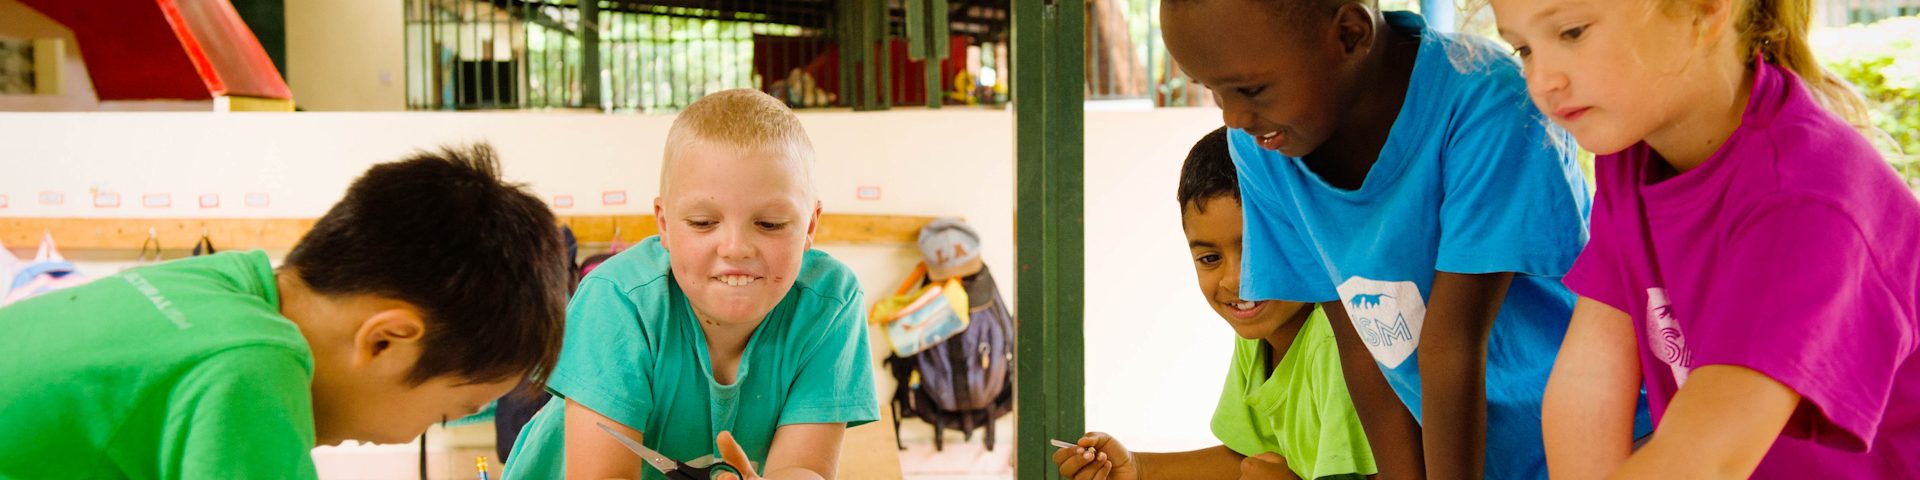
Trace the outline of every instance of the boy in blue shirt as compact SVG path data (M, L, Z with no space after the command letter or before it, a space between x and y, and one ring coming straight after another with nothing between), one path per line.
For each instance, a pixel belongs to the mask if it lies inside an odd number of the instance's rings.
M1245 298L1322 302L1334 326L1351 392L1383 475L1392 478L1545 478L1539 409L1542 393L1570 316L1573 297L1559 282L1584 244L1590 197L1564 133L1549 126L1530 104L1518 66L1482 40L1428 31L1420 17L1399 11L1381 14L1369 0L1169 0L1161 7L1167 49L1190 75L1217 93L1227 125L1244 201L1246 238L1242 294ZM1647 432L1643 406L1637 432Z
M505 478L664 478L595 424L605 424L676 460L687 461L709 455L721 456L747 478L833 478L844 429L878 419L861 290L849 269L823 252L810 249L821 210L811 182L812 147L796 117L779 101L754 90L736 89L705 96L680 114L669 133L655 212L660 233L604 262L583 280L569 306L564 348L547 387L556 395L523 429L504 473Z

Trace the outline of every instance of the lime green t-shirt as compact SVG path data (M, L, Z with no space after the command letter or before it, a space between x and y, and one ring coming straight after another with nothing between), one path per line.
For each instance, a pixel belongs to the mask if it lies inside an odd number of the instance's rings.
M308 479L317 477L310 452L316 442L311 402L312 354L296 326L278 313L279 300L272 269L264 252L250 251L204 256L133 269L72 288L50 292L0 309L0 412L0 478L94 478L165 479L247 478Z
M1269 452L1281 455L1296 475L1306 479L1375 474L1377 467L1346 387L1334 338L1325 314L1316 307L1278 364L1267 374L1271 350L1264 340L1236 339L1231 368L1210 425L1213 432L1226 446L1243 456L1255 456Z
M502 476L507 479L564 478L564 399L568 399L642 433L642 444L676 460L687 461L718 452L713 440L719 431L729 430L754 462L764 462L776 428L789 424L842 423L854 426L879 419L861 289L851 270L822 251L806 251L795 285L764 319L748 340L733 384L721 385L714 380L706 340L670 270L668 256L656 235L606 261L584 279L570 302L563 348L547 387L557 396L538 412L520 433ZM643 467L645 480L663 478L658 472Z

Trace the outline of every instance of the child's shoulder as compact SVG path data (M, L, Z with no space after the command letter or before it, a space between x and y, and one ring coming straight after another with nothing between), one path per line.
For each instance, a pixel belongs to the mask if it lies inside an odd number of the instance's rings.
M838 302L856 302L862 293L858 279L849 267L826 252L816 249L810 249L805 252L800 270L794 289L805 295L814 296Z

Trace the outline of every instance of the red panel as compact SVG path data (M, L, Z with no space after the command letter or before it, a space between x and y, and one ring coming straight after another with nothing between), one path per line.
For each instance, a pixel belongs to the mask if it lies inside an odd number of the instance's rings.
M290 98L290 91L253 35L226 0L20 0L25 5L72 29L99 100L209 99L216 95L240 95L273 98Z

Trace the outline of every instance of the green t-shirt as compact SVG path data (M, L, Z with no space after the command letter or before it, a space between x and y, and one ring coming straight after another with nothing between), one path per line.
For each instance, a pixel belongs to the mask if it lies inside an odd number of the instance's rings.
M296 326L278 313L279 299L269 259L261 251L221 253L133 269L72 288L51 292L0 309L0 410L0 478L128 478L133 479L316 478L311 452L316 440L311 402L312 354Z
M539 411L521 431L502 477L512 479L564 478L564 397L641 432L644 445L676 460L686 461L718 452L713 440L719 431L730 430L751 459L763 462L778 426L808 423L847 423L850 427L879 419L861 289L851 270L818 249L806 252L796 283L749 337L734 384L722 385L713 380L706 340L670 270L667 253L654 236L603 263L583 280L569 305L564 346L548 386L557 397ZM650 468L643 468L643 479L664 478Z
M1267 374L1271 350L1264 340L1236 339L1231 367L1211 423L1212 431L1226 446L1248 457L1270 452L1283 456L1295 474L1305 479L1374 474L1377 470L1370 448L1346 387L1333 334L1324 313L1316 307L1271 375Z

